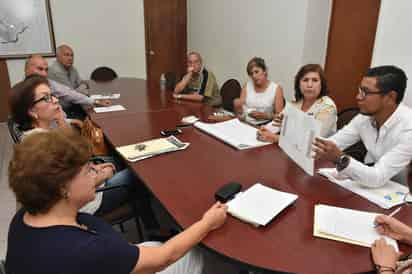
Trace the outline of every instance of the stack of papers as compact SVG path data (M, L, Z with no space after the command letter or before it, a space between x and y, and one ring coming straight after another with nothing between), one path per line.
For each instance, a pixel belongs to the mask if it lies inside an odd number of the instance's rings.
M257 183L244 192L239 194L232 200L227 203L228 207L228 212L233 216L245 222L253 224L255 226L264 226L269 223L272 219L297 199L297 195L276 190L258 183Z
M377 205L385 209L388 209L395 206L402 204L405 196L410 191L407 187L398 183L391 181L387 182L384 186L377 188L369 188L364 186L358 182L354 181L347 177L343 177L339 175L335 168L324 168L317 170L319 174L324 176L334 183L348 190L353 192Z
M120 97L120 93L114 93L112 94L107 95L99 94L94 94L89 97L93 99L96 100L100 100L115 99L119 99Z
M197 122L193 125L197 128L203 131L230 145L239 150L257 147L266 145L270 144L270 143L257 140L257 129L251 126L241 122L237 119L232 119L224 122L214 123L215 124L209 123Z
M174 136L170 136L166 138L161 138L139 143L115 148L124 158L132 162L134 162L152 157L158 155L165 153L174 151L183 150L187 148L190 143L186 143L182 142Z
M366 247L371 247L374 241L382 237L385 238L386 242L394 247L398 251L398 246L395 240L385 236L380 235L376 230L374 222L375 218L380 214L329 206L325 205L316 205L314 212L314 231L313 235L319 237Z
M101 107L94 107L94 111L97 113L111 112L116 111L120 111L127 110L121 105L111 105L113 106Z

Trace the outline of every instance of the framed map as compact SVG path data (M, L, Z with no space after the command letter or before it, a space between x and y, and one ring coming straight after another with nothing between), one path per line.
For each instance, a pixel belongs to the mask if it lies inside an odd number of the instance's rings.
M25 58L33 54L40 54L44 56L55 56L55 44L49 0L0 0L0 59L21 58Z

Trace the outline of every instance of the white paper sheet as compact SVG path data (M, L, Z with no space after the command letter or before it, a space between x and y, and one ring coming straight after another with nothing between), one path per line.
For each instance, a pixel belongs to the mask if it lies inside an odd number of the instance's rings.
M312 144L314 137L319 136L321 129L321 123L317 120L296 108L288 104L284 110L284 116L282 121L281 132L279 139L279 145L286 154L299 166L308 174L314 176L314 160L312 156Z
M209 134L234 147L237 149L245 149L257 147L267 145L271 143L264 142L257 140L257 129L251 126L241 122L237 119L232 119L224 122L214 123L209 123L197 122L193 125L197 128L204 131Z
M111 105L113 106L101 107L94 107L94 111L97 113L103 113L107 112L122 111L127 109L121 105Z
M93 99L95 100L99 100L114 99L119 99L120 97L120 93L114 93L109 95L99 94L94 94L89 97Z

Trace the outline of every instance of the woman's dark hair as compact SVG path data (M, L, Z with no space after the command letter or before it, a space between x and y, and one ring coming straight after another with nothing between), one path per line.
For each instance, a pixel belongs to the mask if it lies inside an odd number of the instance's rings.
M295 93L295 101L299 101L303 99L303 94L300 88L300 82L301 80L307 73L312 72L317 72L319 75L321 83L321 90L319 95L318 98L320 98L328 94L328 91L327 84L324 72L321 66L317 64L307 64L300 68L298 72L295 77L294 85Z
M257 67L262 69L262 70L266 72L267 71L267 67L263 58L258 57L254 57L248 62L247 67L247 74L250 76L252 72L253 67Z
M16 196L18 202L31 214L46 213L59 201L64 198L64 190L70 181L79 173L81 169L88 161L91 156L91 147L87 140L76 132L70 129L54 129L49 131L34 133L25 137L21 143L16 145L14 151L12 158L9 164L9 184Z
M35 99L35 90L39 85L44 84L49 86L49 82L45 77L37 75L33 75L20 82L13 87L11 91L9 102L12 117L15 122L19 125L22 130L27 130L32 128L33 118L29 115L29 111L32 106Z

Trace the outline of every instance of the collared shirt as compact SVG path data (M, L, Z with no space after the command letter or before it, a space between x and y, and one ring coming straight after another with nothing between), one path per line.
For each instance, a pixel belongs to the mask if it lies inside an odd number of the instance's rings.
M348 166L339 173L353 179L368 187L378 187L382 186L386 183L394 176L401 172L409 163L412 158L412 110L404 105L400 104L394 112L378 130L375 126L375 122L372 117L360 114L353 118L351 122L333 136L329 138L342 150L359 141L361 139L367 150L367 154L365 159L365 163L374 163L374 166L368 166L352 158Z
M55 81L60 83L73 89L77 89L80 85L81 83L81 79L79 74L77 70L74 66L72 66L68 69L65 68L62 64L57 61L56 61L49 67L48 74L48 78Z
M85 95L74 90L69 87L52 80L49 79L50 88L53 95L54 95L59 99L59 103L64 107L68 107L72 104L77 104L87 106L91 106L94 104L94 100L91 98Z

